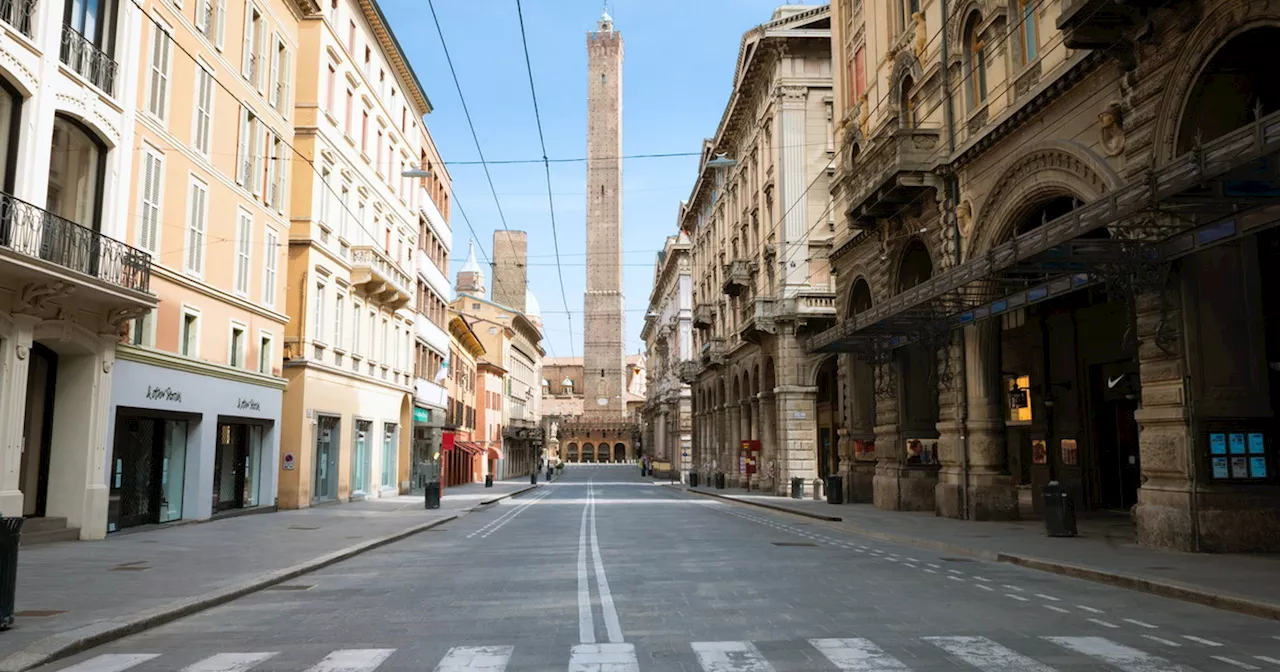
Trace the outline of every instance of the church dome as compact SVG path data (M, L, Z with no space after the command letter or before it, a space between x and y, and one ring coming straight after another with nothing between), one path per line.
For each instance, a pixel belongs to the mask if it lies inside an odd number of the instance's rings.
M525 302L525 316L532 318L539 318L542 316L539 303L534 294L531 290L526 289Z

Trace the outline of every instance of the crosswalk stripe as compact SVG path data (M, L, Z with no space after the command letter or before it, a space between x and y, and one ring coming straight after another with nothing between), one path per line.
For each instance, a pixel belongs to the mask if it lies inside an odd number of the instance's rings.
M724 642L696 642L691 645L704 672L775 672L774 668L770 665L753 643L740 641L726 641Z
M352 649L334 651L314 667L310 668L306 672L370 672L375 669L394 653L395 649Z
M584 644L576 645L572 648L568 672L639 672L639 665L633 644L625 643L601 643L597 644Z
M63 669L62 672L122 672L142 663L157 657L161 654L104 654Z
M1053 669L1007 648L985 637L969 636L957 636L953 637L927 637L923 638L964 662L987 672L1055 672Z
M461 646L450 648L446 655L435 668L435 672L503 672L506 668L514 648L513 646Z
M1191 672L1191 669L1133 648L1116 643L1101 637L1047 637L1045 639L1068 649L1100 660L1125 672Z
M277 652L264 652L260 653L220 653L200 661L185 668L182 672L245 672L275 655Z
M843 639L810 639L809 643L816 648L833 664L843 672L910 672L908 668L900 661L884 652L881 648L870 641L862 638L845 638Z

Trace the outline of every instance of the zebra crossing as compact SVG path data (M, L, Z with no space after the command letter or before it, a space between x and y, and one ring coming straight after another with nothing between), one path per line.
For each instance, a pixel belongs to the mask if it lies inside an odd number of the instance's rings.
M790 641L701 641L687 644L689 665L677 665L672 669L686 669L695 664L705 672L777 672L785 670L856 672L916 672L949 669L989 672L1053 672L1086 664L1124 672L1215 672L1221 670L1280 670L1280 654L1258 655L1236 652L1231 655L1208 655L1218 649L1194 651L1183 648L1155 653L1101 636L1064 636L1020 637L1011 646L983 636L919 636L878 643L863 637L827 638ZM60 668L60 672L278 672L284 670L303 672L364 672L427 669L418 655L405 652L405 663L396 663L397 649L337 649L317 660L290 663L281 652L223 652L194 661L174 660L183 654L133 653L106 653ZM537 664L520 663L521 646L456 646L449 649L433 668L435 672L503 672L511 665L519 669L567 669L571 672L637 672L650 669L665 669L646 654L643 666L634 643L572 645L565 663L554 668L545 667L546 648L529 652ZM799 648L806 663L797 664L792 655ZM826 661L817 668L814 660Z

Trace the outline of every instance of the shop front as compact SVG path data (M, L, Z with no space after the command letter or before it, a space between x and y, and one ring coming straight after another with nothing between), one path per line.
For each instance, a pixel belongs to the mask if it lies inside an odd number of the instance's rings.
M196 520L274 508L276 496L275 466L278 442L277 425L281 407L282 385L270 377L234 373L235 379L220 376L221 367L206 367L185 360L168 362L166 356L140 352L137 360L130 358L132 351L123 351L114 370L111 416L112 455L108 466L108 531L178 520Z
M427 483L440 483L441 454L441 423L444 413L444 409L434 409L415 405L413 412L413 438L409 463L410 467L408 493L415 495L424 495Z

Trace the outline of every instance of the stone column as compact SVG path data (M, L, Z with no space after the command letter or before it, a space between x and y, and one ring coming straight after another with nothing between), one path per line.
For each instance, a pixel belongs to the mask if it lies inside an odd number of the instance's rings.
M761 399L759 394L755 394L750 399L751 417L750 438L756 440L760 441L762 450L763 446L763 428L761 414ZM764 474L762 466L757 459L756 468L756 473L751 476L751 486L756 489L761 489L762 482ZM760 452L756 452L756 458L760 456Z
M796 205L807 196L809 178L806 169L808 158L806 143L806 104L809 90L807 86L782 86L777 90L781 111L779 140L774 142L780 146L779 184L780 188L780 211L784 213L783 223L782 248L779 252L779 259L805 260L809 258L807 236L810 225L808 208ZM780 281L786 299L795 294L795 289L808 283L808 262L798 261L782 270Z
M39 319L27 315L15 314L13 330L4 337L6 347L0 353L0 370L8 372L7 379L0 379L0 440L0 511L8 516L21 516L24 512L24 494L20 490L20 472L26 407L27 385L34 325Z
M876 467L876 453L872 452L859 456L854 449L854 443L860 440L874 444L877 438L875 432L876 405L875 394L875 368L853 355L843 355L837 360L845 381L842 387L846 395L843 407L847 414L844 424L847 430L851 458L848 493L850 502L869 503L874 502L873 485Z
M726 412L726 423L728 430L725 435L722 452L720 470L726 474L726 486L731 487L737 487L739 478L737 468L737 455L742 423L741 400L728 402Z
M777 407L775 395L771 389L760 394L761 450L760 469L762 490L779 493L779 484L778 471L771 478L768 472L770 463L775 463L775 468L780 470L781 466L775 462L778 458L777 443Z
M967 434L969 455L968 500L968 515L973 520L1013 520L1019 517L1018 493L1009 470L1009 460L1005 429L1005 410L1008 405L1000 369L1001 330L998 320L989 321L966 328L965 335L968 406Z
M875 405L876 465L873 481L873 502L876 508L891 510L900 510L902 505L900 480L903 472L904 448L900 431L896 373L893 361L875 366L876 385L875 390L876 401Z
M779 473L784 484L788 484L791 477L801 477L806 481L805 492L809 495L812 482L817 476L817 427L814 412L817 391L815 386L781 385L776 388L779 435Z
M951 332L947 341L936 353L937 363L939 421L935 424L939 433L938 448L938 459L941 466L933 495L935 512L939 517L964 518L963 498L964 478L964 424L961 416L966 372L961 369L961 350L963 343L961 332Z

